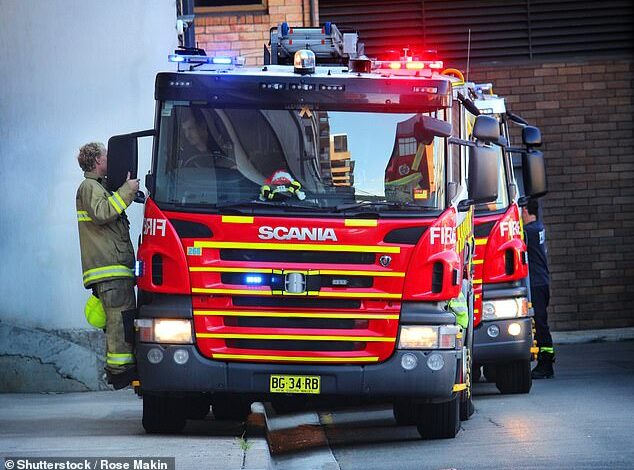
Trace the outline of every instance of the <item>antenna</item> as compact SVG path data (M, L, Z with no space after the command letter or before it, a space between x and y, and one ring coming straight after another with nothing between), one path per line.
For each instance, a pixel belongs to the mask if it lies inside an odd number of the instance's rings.
M468 32L468 41L467 56L467 60L466 73L465 82L468 82L469 75L470 61L470 50L471 34L471 30L469 27Z

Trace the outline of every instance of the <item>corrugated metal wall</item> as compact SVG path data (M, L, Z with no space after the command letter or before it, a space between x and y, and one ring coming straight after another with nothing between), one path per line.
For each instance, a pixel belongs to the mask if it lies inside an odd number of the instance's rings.
M471 61L475 63L502 60L528 60L555 57L585 56L601 54L629 53L634 39L632 23L633 18L631 2L626 0L587 1L569 0L482 0L478 1L460 0L453 1L437 0L400 1L374 0L320 0L320 22L331 21L342 29L358 31L366 47L366 54L372 56L380 55L387 51L409 47L417 51L437 50L440 58L457 64L466 61L469 28L471 32Z

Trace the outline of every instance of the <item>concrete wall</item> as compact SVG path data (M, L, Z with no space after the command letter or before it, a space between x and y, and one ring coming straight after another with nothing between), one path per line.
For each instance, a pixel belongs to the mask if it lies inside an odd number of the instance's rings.
M175 30L176 9L175 0L120 0L104 2L96 0L0 0L0 78L2 85L0 106L0 263L0 390L78 390L100 387L103 334L90 330L83 316L83 306L89 293L82 286L74 194L83 177L75 158L80 145L95 140L106 142L111 135L152 127L154 114L153 86L155 72L169 68L166 57L177 45ZM142 206L136 205L127 211L132 223L132 237L135 242L141 228ZM140 175L145 173L149 165L148 145L141 148Z

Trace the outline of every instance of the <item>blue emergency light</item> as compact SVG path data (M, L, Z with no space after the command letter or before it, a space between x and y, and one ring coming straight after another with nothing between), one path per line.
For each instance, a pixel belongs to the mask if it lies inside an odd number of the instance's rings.
M248 285L261 285L263 282L263 277L259 275L249 275L245 276L245 283Z

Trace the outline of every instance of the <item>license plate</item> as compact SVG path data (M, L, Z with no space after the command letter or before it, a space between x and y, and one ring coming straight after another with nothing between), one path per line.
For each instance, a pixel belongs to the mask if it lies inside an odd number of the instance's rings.
M284 375L270 375L270 393L287 393L310 394L320 394L320 376L306 376Z

